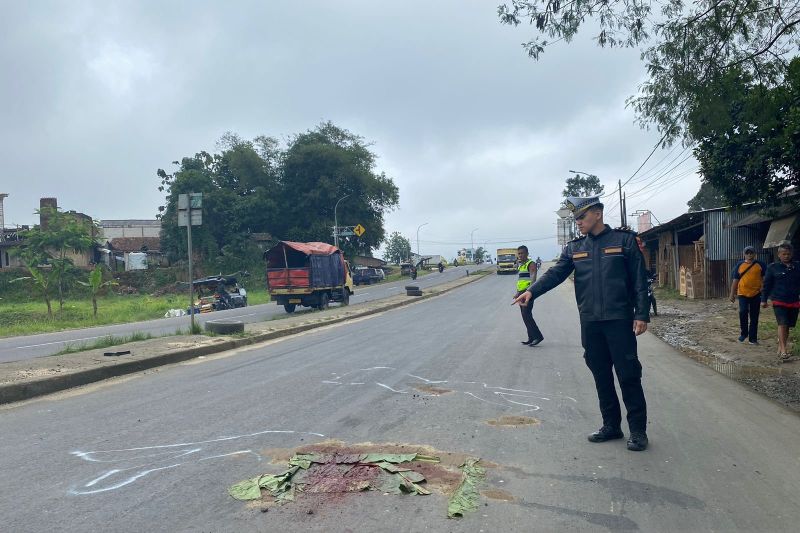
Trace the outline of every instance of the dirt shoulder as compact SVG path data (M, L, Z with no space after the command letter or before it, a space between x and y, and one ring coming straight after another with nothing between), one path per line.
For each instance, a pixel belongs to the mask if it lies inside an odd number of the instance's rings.
M649 330L666 342L694 359L715 369L794 410L800 413L800 358L796 357L788 363L779 363L777 356L777 335L774 315L771 307L761 310L759 325L759 345L738 342L739 330L738 305L722 299L698 300L662 298L658 302L659 316L652 316Z

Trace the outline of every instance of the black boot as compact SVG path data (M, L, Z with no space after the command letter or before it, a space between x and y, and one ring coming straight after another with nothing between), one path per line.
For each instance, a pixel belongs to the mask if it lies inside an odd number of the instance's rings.
M631 431L630 437L627 442L627 448L632 451L643 451L647 448L649 443L648 438L645 432L641 431Z
M527 343L525 343L532 347L535 346L536 346L544 340L544 337L540 337L538 338L533 340Z
M606 442L606 441L624 438L624 435L621 428L604 425L597 431L588 436L588 440L595 443Z

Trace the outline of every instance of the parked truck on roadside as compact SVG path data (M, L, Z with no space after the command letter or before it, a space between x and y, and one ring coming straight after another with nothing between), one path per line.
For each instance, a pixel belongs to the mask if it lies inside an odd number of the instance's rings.
M501 248L496 251L497 274L512 273L517 273L516 258L517 248Z
M267 288L272 300L284 307L287 313L293 313L298 305L326 310L330 302L339 302L343 305L348 305L350 297L353 293L353 283L349 266L339 249L326 243L316 242L303 243L287 241L282 241L264 253L267 273Z

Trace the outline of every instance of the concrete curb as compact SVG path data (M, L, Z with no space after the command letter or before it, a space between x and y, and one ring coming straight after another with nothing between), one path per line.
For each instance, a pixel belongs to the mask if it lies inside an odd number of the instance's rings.
M459 283L439 289L434 287L421 297L409 297L397 302L391 302L345 316L334 316L329 319L313 323L287 327L273 331L255 334L249 337L229 339L213 344L176 350L142 359L131 360L109 366L92 368L55 376L21 382L0 385L0 405L22 401L120 376L138 372L165 365L183 362L192 359L256 344L304 332L322 327L372 315L418 303L425 300L439 296L473 282L485 278L489 274L481 274L459 279Z

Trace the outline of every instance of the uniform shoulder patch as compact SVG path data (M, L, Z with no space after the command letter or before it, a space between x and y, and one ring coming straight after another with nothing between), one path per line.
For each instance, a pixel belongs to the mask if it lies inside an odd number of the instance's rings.
M635 231L631 229L625 228L614 228L614 231L630 234L635 236L639 234Z

